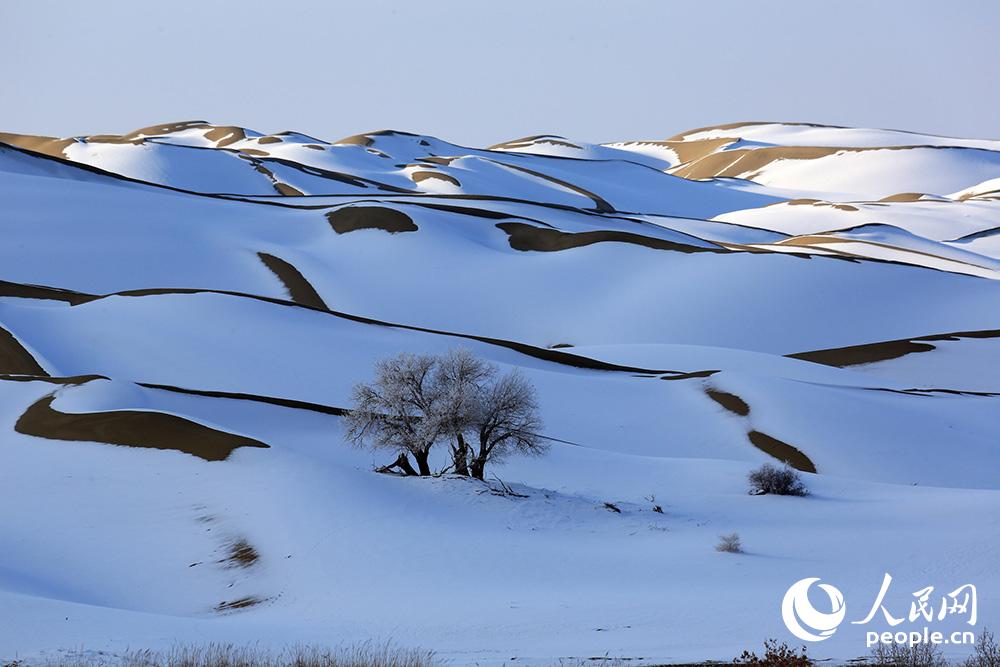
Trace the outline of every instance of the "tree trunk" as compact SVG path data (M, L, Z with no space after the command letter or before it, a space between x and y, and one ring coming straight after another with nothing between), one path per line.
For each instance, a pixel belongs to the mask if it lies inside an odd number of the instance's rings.
M455 473L464 476L469 476L468 457L469 448L462 434L458 433L456 437L457 443L453 450L453 458Z
M406 453L400 453L395 462L391 464L377 468L376 471L384 473L391 472L394 468L398 468L404 474L408 476L416 476L417 473L410 463Z
M412 452L417 463L420 476L430 476L430 471L428 459L429 455L429 450L422 451L418 451Z
M475 478L480 480L484 480L484 475L485 461L479 458L475 458L471 463L471 467L470 472L471 476Z

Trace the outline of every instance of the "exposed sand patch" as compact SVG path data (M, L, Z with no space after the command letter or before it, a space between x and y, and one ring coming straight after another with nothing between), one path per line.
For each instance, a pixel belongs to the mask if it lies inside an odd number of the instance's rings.
M721 149L739 140L734 137L716 138L685 141L668 140L664 141L629 141L612 144L612 146L654 146L671 150L677 157L678 163L681 164L700 159Z
M364 229L379 229L393 234L397 233L418 231L418 227L409 216L395 209L379 206L347 206L326 213L326 217L332 227L338 234L342 234Z
M857 152L867 149L830 147L790 146L770 146L755 149L744 148L712 153L669 171L673 175L695 180L722 177L740 177L752 179L760 170L777 160L810 160L824 157L841 152Z
M853 366L890 360L914 353L928 352L937 348L930 342L941 341L955 341L965 338L1000 338L1000 330L981 330L930 335L908 339L903 339L797 353L785 356L830 366L841 367Z
M577 149L581 149L582 147L566 140L561 137L557 137L548 135L535 135L513 140L490 146L486 150L501 150L505 149L509 150L519 148L527 147L537 144L547 144Z
M887 196L877 200L880 202L915 202L929 196L924 193L909 192L907 193L900 193Z
M228 545L229 552L225 559L221 561L226 567L248 568L254 565L260 558L259 554L246 538L240 538Z
M271 135L273 136L267 136L261 137L257 140L259 144L265 144L280 143L284 140L280 137Z
M720 130L724 131L743 127L765 125L772 124L772 121L745 121L743 122L735 122L722 124L718 125L701 127L682 132L669 138L668 141L682 141L687 136L713 130ZM802 123L782 122L781 125L812 125L807 123Z
M375 137L388 136L396 136L417 137L418 135L411 133L392 130L382 130L378 131L348 136L332 143L334 144L344 144L366 146L370 146L374 143ZM421 139L420 145L426 146L430 144Z
M510 246L516 250L550 252L582 247L601 242L617 242L633 244L660 250L672 250L686 253L707 252L723 253L728 251L722 248L711 248L695 246L637 234L612 230L602 230L583 232L566 232L517 222L497 223L496 226L508 234Z
M204 138L210 141L216 142L216 147L221 148L237 142L246 139L246 134L243 128L235 126L215 126L203 134Z
M241 610L258 605L266 601L265 599L255 596L246 596L230 601L223 601L216 605L214 610L221 613Z
M714 401L729 411L740 416L747 416L750 412L750 406L741 398L734 394L710 388L706 388L706 394Z
M687 136L713 130L731 130L746 127L765 125L776 125L819 128L848 129L841 126L802 122L776 121L742 121L710 126L700 127L683 132L673 136L668 139L670 141L682 140ZM734 134L734 138L739 136Z
M278 193L284 196L304 196L305 193L285 183L276 181L273 185Z
M450 175L441 172L433 171L420 171L410 173L409 176L414 183L419 183L425 180L431 179L435 179L447 182L460 188L461 184L457 179Z
M55 377L44 375L18 375L0 374L0 380L7 381L27 382L38 381L58 385L77 385L84 384L93 380L110 380L106 376L94 374L71 376Z
M240 447L269 448L267 444L250 438L222 431L173 415L163 413L129 410L83 413L62 413L51 407L56 394L49 394L28 407L15 424L15 431L27 435L56 440L93 442L133 447L180 451L210 461L226 460L234 450Z
M0 326L0 373L15 375L44 376L49 375L33 357L10 332Z
M682 380L704 378L709 377L720 372L720 370L701 370L703 371L698 371L683 373L675 373L675 374L661 377L658 379L671 381L676 380Z
M0 281L0 297L12 297L63 301L71 305L77 305L98 299L98 296L57 288Z
M213 127L212 125L202 120L192 120L188 121L182 121L150 126L138 129L124 136L132 138L136 138L142 136L153 136L157 135L170 134L190 129L207 128Z
M0 142L12 145L26 150L60 158L65 158L65 149L77 141L72 138L63 139L52 137L17 134L0 132Z
M759 431L753 430L748 433L748 437L753 445L765 453L803 472L812 473L817 473L815 465L802 451L791 445Z
M313 286L293 265L275 256L258 251L258 256L264 264L283 284L291 300L297 303L326 310L327 306Z

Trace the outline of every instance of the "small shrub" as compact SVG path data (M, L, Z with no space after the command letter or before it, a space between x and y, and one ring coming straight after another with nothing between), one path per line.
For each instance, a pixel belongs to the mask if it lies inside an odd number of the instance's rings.
M981 632L976 642L973 655L968 658L963 664L963 667L1000 667L1000 646L996 642L993 635L988 629L984 628Z
M776 639L769 639L764 642L764 652L760 658L755 652L744 651L738 658L734 659L733 663L739 665L751 665L773 667L811 667L815 663L807 656L805 646L796 651L783 642L779 646Z
M743 550L740 536L735 532L725 535L720 535L718 543L715 548L717 552L736 553L743 553Z
M644 499L652 505L652 512L663 514L663 509L661 505L656 502L656 498L654 494L647 495Z
M759 468L750 472L748 476L750 487L750 493L754 495L771 494L775 495L804 496L808 495L808 490L802 480L800 473L786 464L780 467L769 464L764 464Z
M897 667L948 667L948 661L943 656L939 647L934 644L918 644L911 646L904 644L891 643L887 644L878 643L872 649L868 657L867 664Z

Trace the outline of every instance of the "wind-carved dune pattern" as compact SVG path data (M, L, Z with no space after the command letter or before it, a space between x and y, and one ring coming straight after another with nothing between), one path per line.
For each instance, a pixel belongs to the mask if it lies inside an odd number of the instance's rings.
M337 641L416 636L455 665L500 663L527 655L541 665L637 641L644 663L729 659L732 654L689 655L662 600L685 599L703 619L726 594L768 608L789 583L788 563L832 577L895 561L903 544L920 572L958 560L983 576L975 583L995 589L997 536L961 531L955 519L1000 513L1000 141L794 123L737 123L602 144L551 135L527 136L479 149L412 132L382 130L331 139L184 120L113 135L58 137L0 133L0 472L0 536L0 607L12 610L0 625L0 658L42 626L58 645L77 645L82 622L115 625L137 647L150 637L204 638L224 624L226 640L258 639L262 627L294 628L274 642L338 632ZM402 353L439 354L459 347L535 385L549 456L497 463L488 487L449 475L414 481L375 473L398 454L348 447L341 423L356 383L370 381L376 361ZM801 470L809 498L749 496L745 478L755 467L779 461ZM738 530L754 558L752 577L718 576L738 556L711 551L720 531ZM726 631L744 647L759 643L759 627L748 613ZM417 614L399 599L434 601L434 613ZM448 466L444 440L430 457L436 471ZM982 618L1000 613L997 601L983 600ZM793 532L795 539L773 540L775 525ZM832 639L827 657L850 658ZM473 618L485 632L457 633ZM628 605L606 604L612 588ZM73 545L73 562L53 556ZM707 594L691 601L690 581ZM566 600L554 619L550 599ZM850 525L844 541L828 535ZM411 554L420 568L399 566Z

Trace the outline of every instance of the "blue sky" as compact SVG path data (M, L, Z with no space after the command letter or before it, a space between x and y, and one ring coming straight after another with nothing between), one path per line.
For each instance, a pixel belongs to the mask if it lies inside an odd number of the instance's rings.
M0 75L7 91L0 109L0 130L58 135L125 131L160 122L198 118L273 132L292 128L327 140L384 127L432 134L461 143L483 145L530 134L552 133L592 141L665 137L696 126L746 120L782 120L896 128L961 136L999 138L1000 87L993 80L1000 68L1000 2L805 2L503 1L346 2L173 0L169 2L6 0L0 4L4 38L0 43Z

